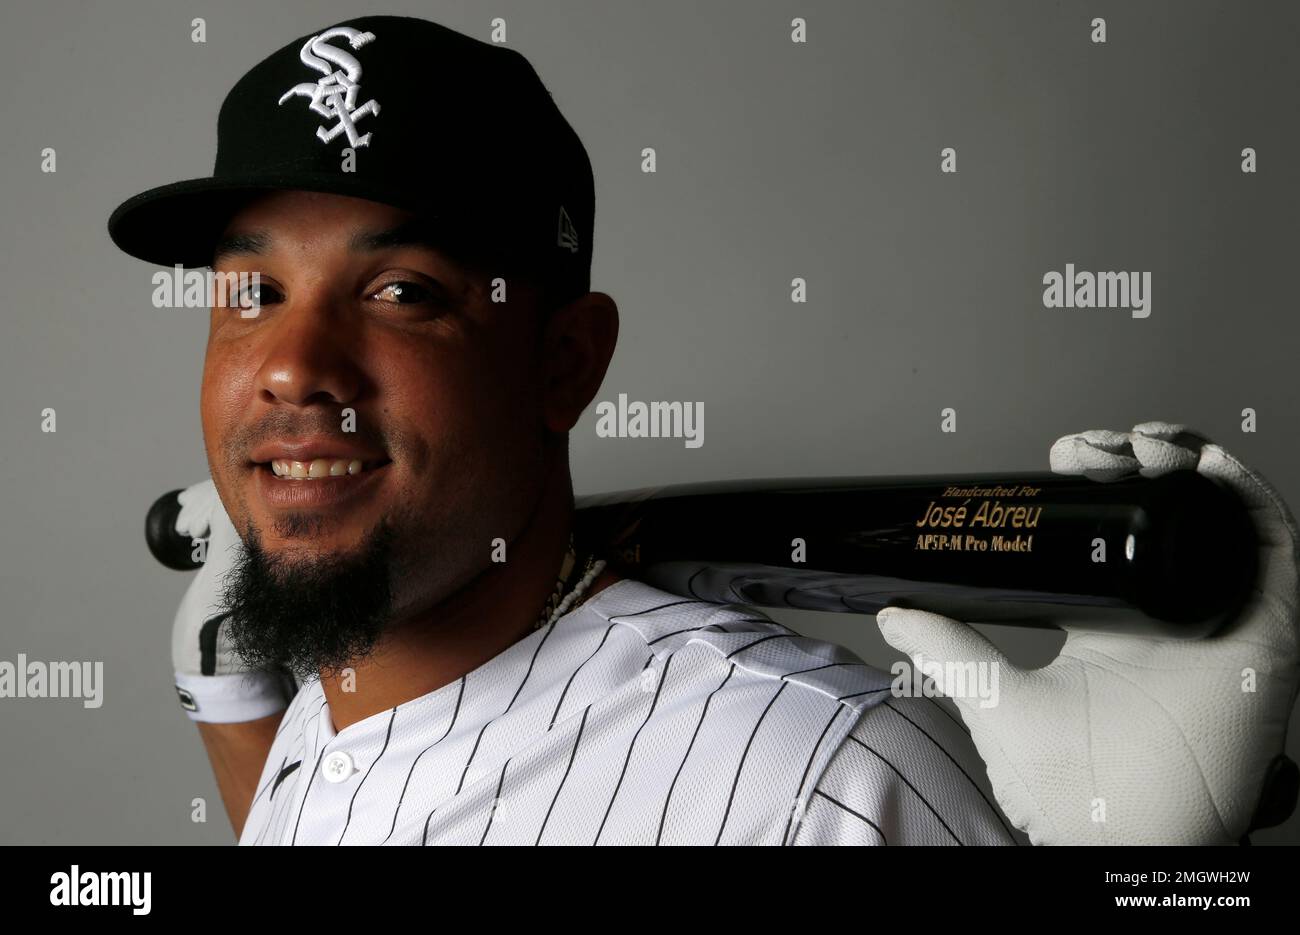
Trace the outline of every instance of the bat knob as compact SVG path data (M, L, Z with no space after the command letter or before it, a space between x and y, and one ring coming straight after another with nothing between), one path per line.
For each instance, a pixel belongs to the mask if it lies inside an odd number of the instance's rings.
M193 560L193 547L190 538L177 532L175 523L182 508L177 495L183 491L177 489L164 494L155 501L147 513L145 523L145 536L150 552L159 563L173 570L191 571L201 567L203 563Z

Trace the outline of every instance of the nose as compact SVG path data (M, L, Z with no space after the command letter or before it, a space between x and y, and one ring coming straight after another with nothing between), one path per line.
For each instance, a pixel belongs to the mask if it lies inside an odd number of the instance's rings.
M265 333L267 344L256 378L256 393L263 402L301 407L317 404L345 405L356 399L362 384L362 376L349 349L357 347L357 337L348 321L322 297L304 296L298 303L281 305L276 312L276 319Z

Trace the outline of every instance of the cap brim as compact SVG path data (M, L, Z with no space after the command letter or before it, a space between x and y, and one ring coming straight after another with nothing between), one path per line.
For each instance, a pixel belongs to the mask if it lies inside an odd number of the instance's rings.
M400 193L335 173L315 175L296 172L291 175L274 173L231 179L206 178L185 180L145 191L125 201L114 210L108 221L108 229L113 242L127 254L160 266L204 267L211 263L213 247L232 216L249 198L273 191L298 190L351 196L428 214L427 206L413 204Z

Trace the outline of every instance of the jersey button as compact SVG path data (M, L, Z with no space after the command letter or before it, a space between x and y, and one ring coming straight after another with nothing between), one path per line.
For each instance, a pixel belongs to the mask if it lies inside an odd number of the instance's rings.
M345 781L356 771L353 760L347 753L340 751L330 752L322 764L322 773L325 779L333 784Z

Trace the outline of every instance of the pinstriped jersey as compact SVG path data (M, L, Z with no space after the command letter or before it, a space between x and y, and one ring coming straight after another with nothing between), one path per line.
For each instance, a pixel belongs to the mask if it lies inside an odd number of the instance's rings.
M239 844L896 844L1013 843L1015 838L989 796L983 766L960 722L930 699L892 697L889 677L837 645L806 638L744 606L684 599L633 579L620 579L548 626L534 632L454 682L336 731L318 678L305 682L282 718Z

